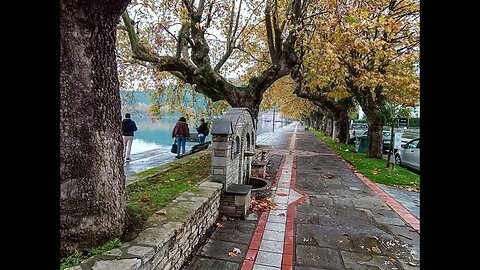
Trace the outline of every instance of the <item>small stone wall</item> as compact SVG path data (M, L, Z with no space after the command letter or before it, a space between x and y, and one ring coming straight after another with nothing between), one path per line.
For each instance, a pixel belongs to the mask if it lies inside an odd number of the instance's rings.
M198 186L199 191L193 192L185 192L165 208L166 214L152 216L146 221L144 230L132 241L125 243L121 247L90 258L78 265L67 269L70 270L85 270L89 269L98 270L116 269L121 270L175 270L179 269L209 228L217 220L221 192L223 184L206 181Z

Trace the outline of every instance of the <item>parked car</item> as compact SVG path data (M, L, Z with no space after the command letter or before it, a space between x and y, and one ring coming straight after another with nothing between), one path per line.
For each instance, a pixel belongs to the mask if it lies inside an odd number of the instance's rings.
M348 140L350 144L351 144L355 143L356 137L357 136L364 133L368 128L368 124L366 123L352 123L350 126L349 131L349 135Z
M405 144L402 144L400 149L395 153L395 164L397 164L403 166L408 167L415 170L420 171L420 138L416 138L416 139L411 140Z
M391 133L388 131L383 130L382 144L382 148L383 152L388 152L390 148ZM368 135L368 130L364 132L363 135Z

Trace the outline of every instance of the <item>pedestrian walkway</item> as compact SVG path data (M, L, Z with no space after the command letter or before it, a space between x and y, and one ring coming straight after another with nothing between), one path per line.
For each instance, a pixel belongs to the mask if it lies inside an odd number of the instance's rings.
M418 192L406 190L382 184L376 184L402 205L413 215L418 219L420 219L420 193Z
M226 220L223 227L216 227L213 233L188 264L184 265L183 269L266 269L298 269L303 270L326 269L419 269L420 251L419 224L410 224L412 216L398 210L401 216L392 207L394 200L374 184L363 179L348 166L343 159L334 153L312 134L299 125L291 125L276 136L277 141L272 145L271 174L276 176L272 184L272 199L277 205L276 209L249 217L255 220ZM237 247L242 253L231 257L228 253Z

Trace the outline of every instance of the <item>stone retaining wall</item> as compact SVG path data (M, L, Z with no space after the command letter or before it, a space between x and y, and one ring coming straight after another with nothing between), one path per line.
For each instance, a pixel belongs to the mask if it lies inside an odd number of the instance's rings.
M151 270L170 269L175 270L179 269L209 228L217 220L222 184L206 181L199 185L196 192L185 192L165 208L166 214L152 216L145 223L145 229L133 240L124 244L120 247L90 258L78 265L67 269L69 270L85 270L89 269L98 270L116 269L121 270Z

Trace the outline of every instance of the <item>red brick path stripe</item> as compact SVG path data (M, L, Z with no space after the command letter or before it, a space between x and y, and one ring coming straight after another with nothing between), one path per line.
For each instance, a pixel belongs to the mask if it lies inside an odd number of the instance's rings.
M253 269L253 267L259 248L265 228L267 219L269 215L269 211L261 213L256 229L254 233L246 254L244 261L242 265L241 270L249 270ZM272 182L272 186L276 187L278 184L280 176L281 176L284 165L285 159L283 155L276 176Z
M294 156L293 161L291 178L290 183L290 188L294 190L302 196L293 202L289 203L287 209L287 213L285 233L283 252L282 266L281 270L288 270L293 269L294 259L294 247L295 239L294 226L294 222L296 210L296 205L303 204L306 199L307 201L308 195L304 191L299 189L295 186L296 182L296 162L297 156Z

